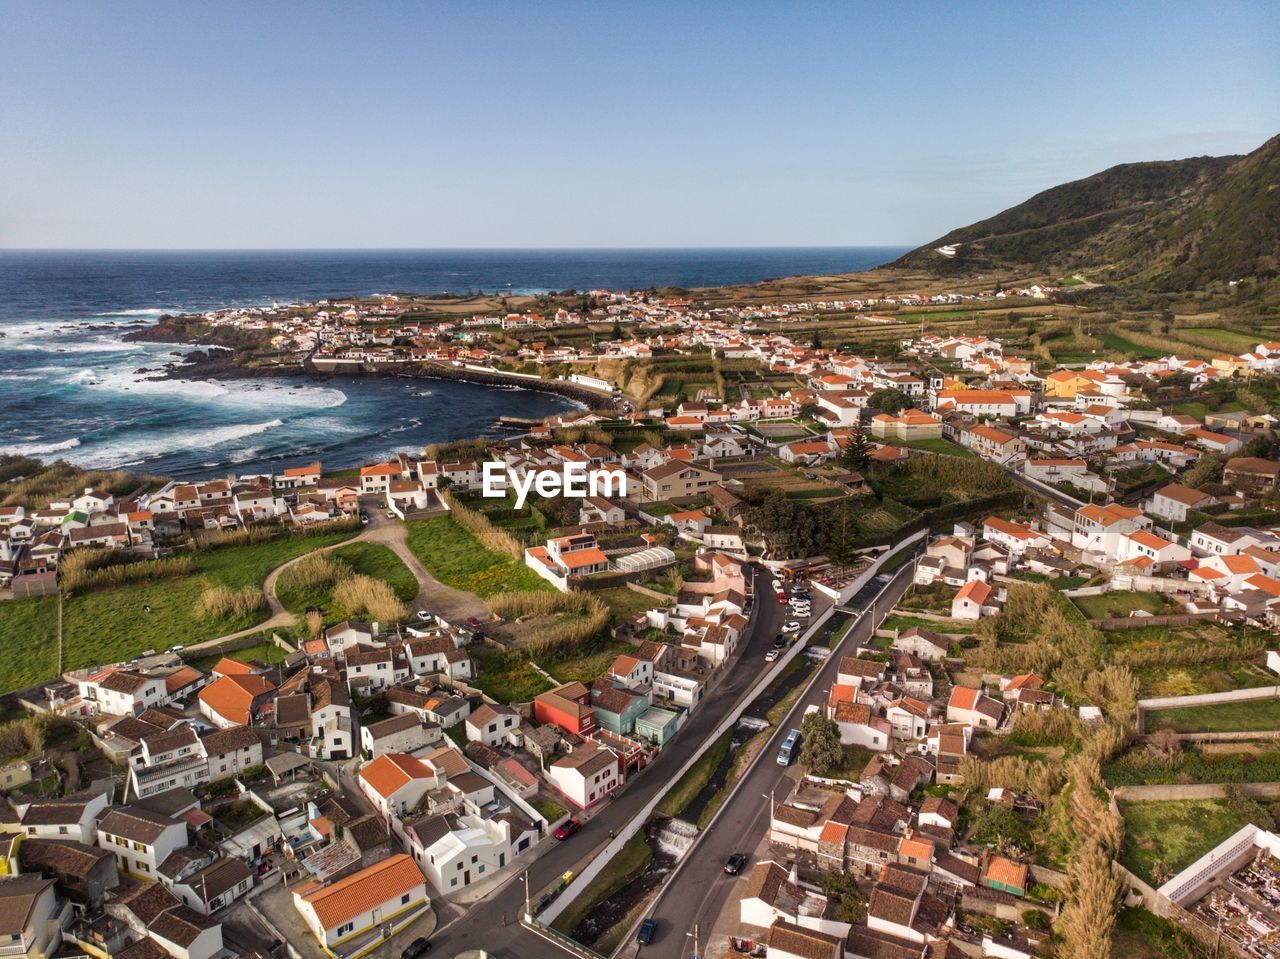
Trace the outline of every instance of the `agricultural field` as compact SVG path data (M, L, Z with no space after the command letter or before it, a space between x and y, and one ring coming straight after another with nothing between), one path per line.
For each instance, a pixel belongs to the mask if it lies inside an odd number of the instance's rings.
M303 553L350 538L351 532L343 531L302 535L283 535L257 543L201 549L191 553L192 567L188 575L93 590L71 596L64 602L62 670L124 660L147 650L163 650L175 644L189 645L249 627L264 618L261 609L202 620L196 617L196 607L206 587L220 586L232 589L259 589L270 570ZM0 660L0 690L14 690L58 673L56 641L57 597L0 603L0 650L11 649L15 653Z
M409 521L407 542L410 549L436 579L448 586L472 593L483 599L505 592L552 590L550 584L512 557L485 548L450 515Z
M1139 682L1139 695L1144 698L1191 695L1222 692L1237 689L1276 685L1277 677L1254 662L1239 660L1224 660L1214 662L1179 665L1156 665L1137 667L1133 670Z
M893 445L901 446L906 448L939 454L959 457L974 458L975 454L968 449L945 439L938 438L936 439L922 439L910 441L894 441Z
M1246 732L1280 730L1280 698L1263 699L1170 709L1149 710L1145 715L1145 729L1148 734L1167 727L1181 733Z
M1220 327L1187 327L1172 330L1171 335L1192 344L1237 354L1250 351L1266 339L1259 334Z
M1125 836L1119 859L1122 864L1154 886L1175 874L1212 849L1245 824L1222 800L1186 800L1174 801L1119 803L1125 823Z

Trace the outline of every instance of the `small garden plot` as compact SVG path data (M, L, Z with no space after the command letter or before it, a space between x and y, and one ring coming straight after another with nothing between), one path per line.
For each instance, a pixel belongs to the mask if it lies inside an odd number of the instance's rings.
M1140 683L1140 697L1147 698L1192 695L1222 692L1231 690L1276 685L1278 677L1251 661L1226 661L1184 665L1159 665L1135 668L1134 672Z
M1087 619L1106 619L1126 617L1137 611L1157 614L1177 611L1178 607L1160 594L1147 592L1125 591L1113 591L1094 596L1082 596L1072 597L1072 601Z
M1125 834L1119 862L1153 885L1158 886L1214 848L1246 823L1222 800L1186 800L1178 801L1119 803L1125 823Z
M1211 733L1267 731L1280 730L1280 698L1261 699L1170 709L1148 710L1145 715L1145 732L1149 734L1168 727L1179 733Z
M1110 662L1138 669L1159 665L1191 665L1229 661L1251 661L1268 645L1268 634L1257 631L1247 633L1206 621L1198 621L1184 626L1170 627L1147 626L1131 629L1103 631Z

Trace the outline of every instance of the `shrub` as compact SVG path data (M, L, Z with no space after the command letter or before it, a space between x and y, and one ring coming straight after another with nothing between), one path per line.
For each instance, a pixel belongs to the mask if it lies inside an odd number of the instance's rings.
M73 551L59 565L60 583L67 592L86 591L108 587L118 587L134 583L155 581L189 575L192 565L190 557L182 556L130 561L125 557L114 555L117 551L108 550Z
M321 550L304 555L300 560L289 567L286 574L289 578L291 587L300 591L326 590L351 573L350 566L331 556L329 552Z
M408 611L404 603L399 600L390 586L384 582L365 575L355 575L339 583L334 589L334 600L346 608L349 614L355 616L364 615L381 623L397 623L407 618Z
M519 591L494 595L488 601L488 606L495 615L508 619L529 616L548 616L563 612L591 613L598 602L590 594L579 592L564 593L539 591Z
M264 603L264 595L258 587L248 586L237 589L224 586L210 586L202 592L194 607L194 616L198 621L217 620L231 617L240 618L248 617L259 611Z
M497 553L509 556L519 561L523 561L524 547L512 534L494 526L484 514L466 507L448 492L443 492L442 497L449 507L456 522L464 529L471 533L483 547Z

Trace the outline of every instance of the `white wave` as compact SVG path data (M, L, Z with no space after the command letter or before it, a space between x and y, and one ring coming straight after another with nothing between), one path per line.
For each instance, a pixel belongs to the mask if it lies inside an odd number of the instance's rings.
M81 445L79 438L74 438L65 441L52 443L24 443L0 446L0 454L27 456L40 456L76 448Z
M288 408L309 409L323 409L336 407L345 403L348 397L340 390L331 388L246 381L228 381L149 378L149 374L139 374L134 371L115 371L80 381L88 387L112 392L183 397L191 400L268 409Z
M94 317L133 316L158 316L175 312L175 309L157 308L147 308L145 309L129 309L95 313Z
M100 336L86 341L58 341L42 343L28 342L6 343L6 339L0 339L0 349L18 352L33 352L74 354L136 351L139 347L108 336Z
M88 467L114 467L144 463L148 460L183 450L208 450L266 432L284 425L280 418L264 422L232 425L203 431L179 431L133 435L111 442L95 444L68 458L77 465Z
M43 379L40 375L32 373L21 374L17 373L5 373L0 375L0 381L12 382L13 381L33 381Z

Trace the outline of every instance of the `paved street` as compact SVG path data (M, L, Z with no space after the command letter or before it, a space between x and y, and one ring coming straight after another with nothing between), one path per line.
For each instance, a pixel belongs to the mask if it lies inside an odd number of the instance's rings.
M725 677L703 700L669 748L663 750L653 764L638 774L614 800L587 820L578 834L563 843L548 838L529 865L529 888L534 894L566 871L577 868L580 860L592 849L605 846L610 830L618 830L641 811L650 799L671 787L677 771L697 745L710 735L735 704L753 687L767 666L764 657L784 621L785 608L774 600L772 581L763 573L756 574L757 605L749 634L737 653L737 660L721 667ZM564 956L565 952L514 924L524 905L524 885L518 874L480 903L469 905L464 913L454 906L441 909L441 927L433 937L434 955L448 957L479 946L501 959Z
M837 674L840 655L850 655L874 633L870 612L860 616L849 633L818 672L814 680L773 734L743 779L740 786L690 852L650 913L659 920L659 931L652 945L643 948L645 959L685 959L693 954L693 939L687 936L698 924L705 951L706 939L736 880L723 872L723 863L733 852L753 850L763 839L768 829L770 793L775 790L778 801L786 799L794 780L787 776L787 768L775 763L778 747L789 728L798 728L807 705L822 703ZM908 563L896 572L884 596L876 604L877 618L887 614L912 581L913 564ZM848 607L860 611L885 583L879 576L850 603Z

